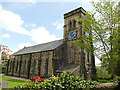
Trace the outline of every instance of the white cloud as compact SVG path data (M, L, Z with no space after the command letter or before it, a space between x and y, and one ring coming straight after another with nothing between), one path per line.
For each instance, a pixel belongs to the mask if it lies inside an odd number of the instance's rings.
M46 27L40 27L35 29L34 29L30 31L29 35L30 35L32 40L38 43L43 43L55 40L57 39L55 35L50 35L50 33L44 28Z
M32 45L28 42L24 43L22 43L18 44L18 47L13 49L12 52L13 53L14 53L21 49L25 47L31 46Z
M80 2L84 3L88 3L92 1L96 2L100 0L80 0Z
M11 49L12 52L10 53L12 54L18 51L20 49L17 48Z
M63 22L59 20L54 23L52 24L57 27L55 28L58 30L63 30Z
M19 15L14 13L13 12L2 9L2 6L0 6L0 27L4 29L9 31L16 32L18 33L27 35L28 33L29 32L22 27L22 26L24 22L23 21Z
M10 36L7 32L6 34L4 34L3 33L2 38L10 38Z
M30 31L28 35L30 36L32 40L38 44L49 42L54 40L59 39L55 37L57 36L53 35L49 35L51 34L43 27L39 27L39 28L34 29ZM32 45L28 42L24 43L22 43L18 44L18 47L13 49L12 52L13 53L14 53L21 49L25 47L31 46Z
M0 12L2 10L2 6L0 4Z
M35 4L36 2L87 2L87 1L91 1L91 0L3 0L3 2L30 2L30 3ZM96 0L94 0L95 2ZM98 0L97 1L98 1Z
M45 27L42 27L36 28L36 24L31 24L25 25L32 29L31 31L27 30L21 26L25 26L24 23L24 22L20 16L20 15L13 13L13 12L2 9L2 6L0 6L0 28L2 28L9 31L15 32L17 33L26 35L31 37L32 40L37 43L43 43L55 40L57 39L55 35L51 35L48 30L45 29ZM60 28L60 24L59 27L57 28Z
M26 24L25 27L28 28L35 28L36 26L36 24Z
M32 24L31 23L32 27L36 27L36 24Z
M24 43L20 43L18 46L19 49L30 46L32 45L28 42Z
M27 2L34 4L36 4L36 1L34 0L27 0Z
M63 28L63 24L59 24L61 23L58 24L56 29L59 30L61 30Z

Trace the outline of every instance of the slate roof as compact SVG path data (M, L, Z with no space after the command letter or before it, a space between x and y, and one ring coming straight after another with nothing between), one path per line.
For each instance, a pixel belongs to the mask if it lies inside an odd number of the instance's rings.
M63 39L59 40L58 40L46 43L36 45L28 47L24 47L24 48L12 54L15 55L28 54L28 53L41 52L46 51L53 50L59 46L63 44Z

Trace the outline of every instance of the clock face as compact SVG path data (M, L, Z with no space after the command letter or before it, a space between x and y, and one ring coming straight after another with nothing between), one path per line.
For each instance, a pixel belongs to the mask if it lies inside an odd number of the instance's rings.
M76 36L76 32L74 30L70 32L69 35L70 38L74 38Z

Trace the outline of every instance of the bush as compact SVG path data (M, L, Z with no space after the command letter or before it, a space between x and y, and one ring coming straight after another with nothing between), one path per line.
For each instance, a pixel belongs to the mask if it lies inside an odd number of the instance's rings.
M26 88L41 89L45 89L56 90L60 90L64 89L67 90L65 89L69 90L73 89L71 90L85 89L86 90L86 89L94 87L96 84L97 86L97 82L96 81L84 80L84 78L80 78L76 76L75 76L70 72L66 72L68 73L63 73L58 77L53 76L48 79L44 80L45 81L40 83L36 82L38 83L34 83L23 85L21 85L14 88L20 88L25 89Z
M6 67L4 66L2 66L2 73L6 73Z
M107 68L100 67L102 66L98 66L96 67L97 73L97 74L98 79L106 80L110 80L111 78L111 76L106 69Z

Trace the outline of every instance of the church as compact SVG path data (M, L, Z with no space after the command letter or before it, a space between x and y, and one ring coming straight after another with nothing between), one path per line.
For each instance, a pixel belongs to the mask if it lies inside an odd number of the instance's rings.
M29 78L38 75L46 77L49 77L53 75L57 75L64 72L70 71L75 75L79 77L83 76L87 79L94 79L95 77L96 72L95 65L95 59L93 54L91 54L88 52L83 48L79 46L74 45L74 44L72 41L80 39L80 35L84 35L85 34L82 30L82 27L79 26L80 22L76 21L75 18L75 17L79 16L81 18L85 18L86 11L81 7L64 14L64 34L63 39L50 42L36 45L28 47L24 47L24 48L18 51L13 54L15 56L14 59L9 60L7 66L7 70L6 74L12 76L27 78Z

